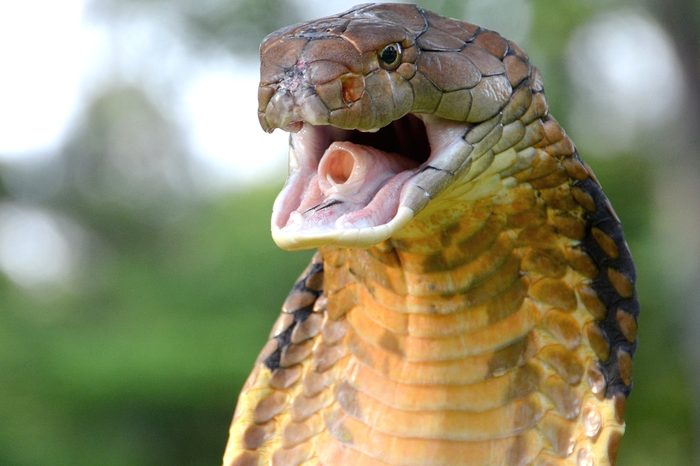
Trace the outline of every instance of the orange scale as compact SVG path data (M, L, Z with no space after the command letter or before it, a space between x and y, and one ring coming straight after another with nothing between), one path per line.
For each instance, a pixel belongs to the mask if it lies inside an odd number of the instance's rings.
M349 384L342 384L337 391L337 404L328 409L332 411L340 409L366 425L368 429L399 437L469 441L475 441L512 436L534 426L544 414L545 410L539 394L530 394L524 398L513 400L503 405L487 411L477 412L454 410L401 410L383 404L377 400L361 392L357 391Z
M527 347L524 341L518 341L494 353L466 357L460 360L421 362L410 362L401 356L374 345L363 340L352 331L348 337L348 346L353 357L384 374L389 378L398 382L410 384L443 384L447 385L456 384L468 384L482 381L496 373L503 373L519 364Z
M539 387L542 371L533 365L525 365L500 376L487 379L477 383L465 385L446 385L442 384L426 385L406 384L389 379L379 372L355 359L348 363L346 383L350 384L354 389L361 392L387 406L402 410L457 410L479 412L490 410L501 406L513 399L527 395Z
M374 345L403 356L410 362L452 360L474 355L493 352L510 344L526 335L539 322L539 312L534 304L529 300L524 302L520 310L503 319L469 333L445 337L431 338L397 335L378 325L366 316L372 309L362 312L357 309L347 315L348 321L360 338Z
M336 416L329 415L328 422L332 424L327 432L320 434L317 443L318 455L321 463L327 466L345 464L357 466L491 466L498 464L506 464L514 466L523 466L531 463L543 447L543 439L534 429L517 436L473 442L397 437L372 430L352 417L340 414Z

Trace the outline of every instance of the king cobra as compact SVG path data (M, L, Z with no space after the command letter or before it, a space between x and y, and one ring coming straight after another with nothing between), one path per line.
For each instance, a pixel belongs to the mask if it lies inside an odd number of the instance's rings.
M636 345L638 308L634 268L619 220L595 177L557 121L549 114L540 74L516 44L489 30L405 4L367 4L330 17L286 27L266 37L260 49L259 121L266 132L279 128L290 133L289 179L274 204L271 223L273 239L282 249L319 249L283 304L282 311L239 397L223 461L226 466L279 465L425 466L492 465L613 465L624 428L624 407L631 388L632 358Z

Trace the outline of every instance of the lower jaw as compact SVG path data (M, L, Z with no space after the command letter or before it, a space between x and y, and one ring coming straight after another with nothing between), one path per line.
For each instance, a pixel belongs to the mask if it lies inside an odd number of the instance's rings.
M280 248L288 250L297 250L315 248L327 245L332 245L344 247L368 247L386 240L412 220L415 214L409 207L399 206L394 216L386 223L380 225L360 227L347 227L322 230L291 230L285 227L281 228L274 223L276 218L273 211L271 231L273 239Z

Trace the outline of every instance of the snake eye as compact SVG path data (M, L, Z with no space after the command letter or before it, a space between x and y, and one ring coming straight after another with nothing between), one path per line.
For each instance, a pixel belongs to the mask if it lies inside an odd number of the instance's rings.
M393 43L384 47L379 54L379 58L380 66L385 69L390 70L396 69L401 62L401 46L397 43Z

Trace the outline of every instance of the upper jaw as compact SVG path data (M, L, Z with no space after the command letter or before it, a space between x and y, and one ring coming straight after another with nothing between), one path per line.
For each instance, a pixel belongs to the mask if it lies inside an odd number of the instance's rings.
M274 203L271 224L272 236L278 246L290 250L332 245L346 247L366 247L388 239L412 220L425 205L449 184L468 163L469 148L463 138L469 125L439 119L428 115L414 115L422 120L430 147L425 160L412 160L394 152L352 142L358 133L329 126L318 126L305 122L290 135L290 173L286 184ZM403 136L398 132L395 137L399 139Z
M260 125L267 132L271 132L277 128L292 132L298 131L303 121L313 125L328 125L328 111L319 97L311 89L299 90L288 89L280 85L275 87L261 87L259 93L272 93L272 96L266 99L261 99L261 108L258 113Z

